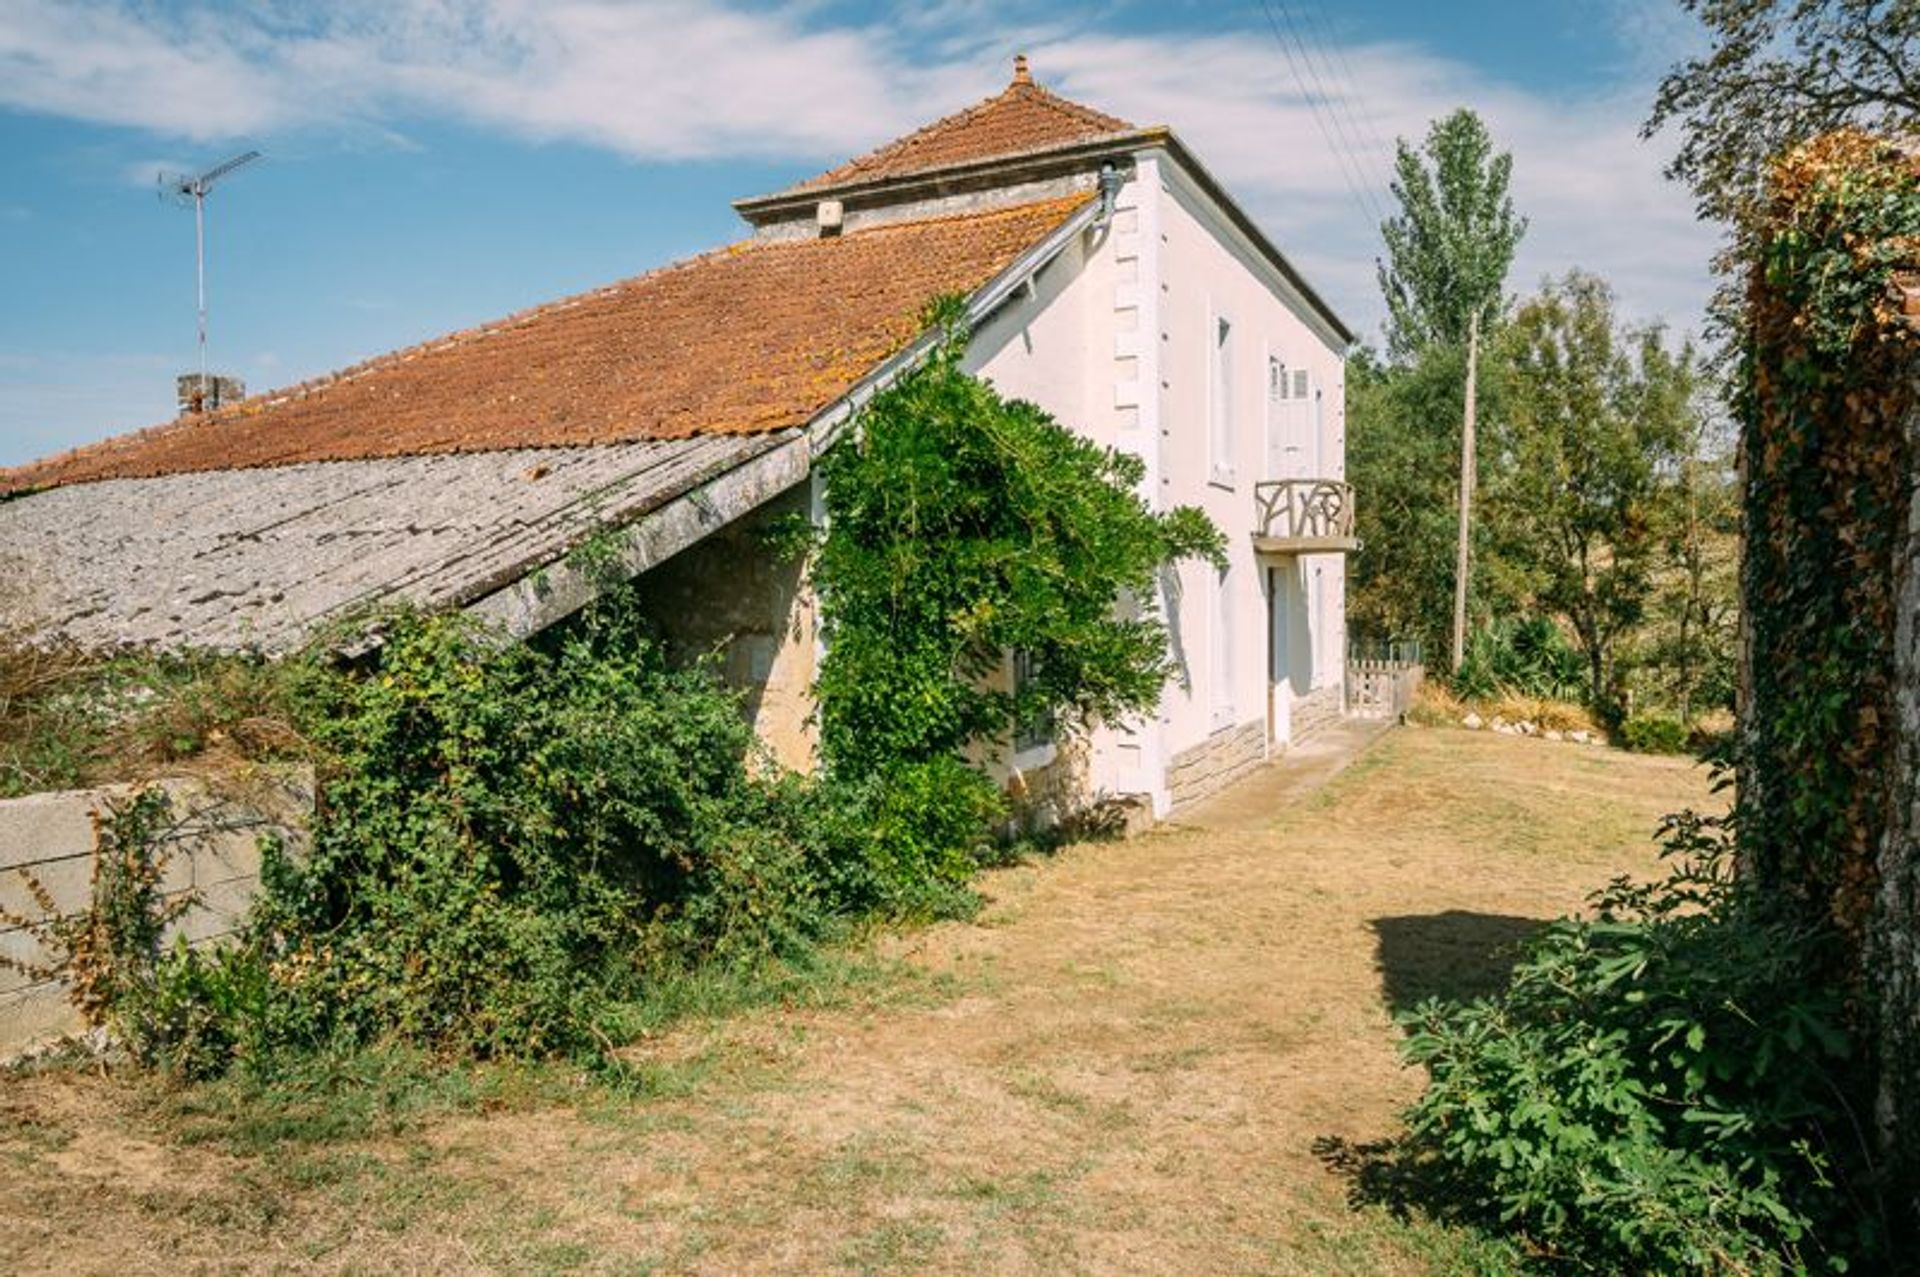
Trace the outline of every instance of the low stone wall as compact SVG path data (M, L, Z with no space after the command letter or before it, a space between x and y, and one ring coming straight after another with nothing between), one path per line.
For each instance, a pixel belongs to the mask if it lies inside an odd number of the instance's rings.
M1245 774L1264 761L1266 754L1266 725L1261 719L1214 732L1205 742L1174 755L1169 771L1169 787L1172 808L1177 809L1208 796Z
M1292 702L1289 715L1290 743L1298 744L1339 721L1342 716L1344 700L1344 689L1340 684L1334 684L1314 690Z
M240 923L257 889L260 869L259 840L264 833L280 837L296 855L305 847L305 825L314 803L310 776L276 774L239 784L186 779L155 782L170 795L178 831L167 839L163 891L173 897L191 893L195 901L174 926L190 943L203 944L230 934ZM96 812L105 816L109 804L130 798L141 787L122 785L89 790L57 792L0 801L0 911L35 922L86 911L91 899ZM28 926L0 921L0 998L0 1057L83 1028L62 980L38 978L19 967L47 966L52 958Z

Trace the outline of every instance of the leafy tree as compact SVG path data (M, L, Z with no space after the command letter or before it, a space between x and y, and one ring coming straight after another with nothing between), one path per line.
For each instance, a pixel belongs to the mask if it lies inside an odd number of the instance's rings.
M1702 407L1694 412L1692 434L1655 510L1662 559L1649 609L1645 661L1653 678L1655 695L1689 721L1702 711L1732 707L1735 689L1738 629L1739 499L1731 447L1717 418Z
M1677 126L1682 142L1667 172L1694 188L1702 216L1742 224L1759 204L1768 161L1793 144L1849 124L1888 134L1908 130L1920 122L1920 4L1913 0L1680 0L1681 7L1704 25L1713 44L1705 54L1680 62L1665 77L1642 135Z
M1466 343L1472 318L1477 314L1482 328L1489 328L1500 307L1505 279L1527 222L1516 214L1508 193L1512 164L1510 153L1495 154L1491 138L1476 113L1463 108L1433 124L1419 153L1402 139L1397 146L1393 191L1403 211L1381 225L1388 256L1379 266L1379 280L1389 306L1388 347L1393 358L1402 361L1433 342L1459 347Z
M1367 550L1351 561L1348 605L1349 624L1356 637L1384 640L1418 640L1429 654L1447 649L1455 559L1458 431L1451 425L1461 419L1465 350L1434 343L1399 365L1390 365L1363 348L1347 364L1348 477L1361 495L1356 508L1357 532ZM1476 625L1518 606L1509 570L1500 558L1492 531L1483 518L1475 523L1473 554L1479 568L1474 602ZM1504 374L1491 351L1481 367L1480 396L1483 414L1501 412ZM1499 466L1498 455L1482 457L1483 468Z
M1506 421L1496 445L1503 454L1500 483L1489 498L1505 553L1530 576L1538 605L1567 619L1587 661L1592 704L1608 707L1616 643L1644 620L1658 558L1657 516L1664 476L1670 475L1687 442L1698 380L1695 355L1690 343L1670 351L1659 327L1628 329L1616 322L1611 289L1596 276L1575 271L1520 306L1503 333L1501 357L1508 369Z

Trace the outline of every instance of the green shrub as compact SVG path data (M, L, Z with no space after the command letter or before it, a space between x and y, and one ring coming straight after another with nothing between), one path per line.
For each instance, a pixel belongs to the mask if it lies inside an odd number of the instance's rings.
M834 911L856 903L840 894L867 876L861 867L837 877L822 858L865 851L820 835L808 819L820 802L786 802L803 783L756 779L747 764L755 742L734 697L703 670L671 670L642 635L625 591L616 590L574 623L532 645L505 645L460 616L393 616L384 622L384 644L368 669L320 678L310 730L328 757L310 856L297 864L278 859L269 874L256 928L283 976L279 993L318 1011L303 1028L322 1038L395 1039L467 1055L530 1054L592 1045L605 1006L645 985L648 961L776 949L817 933Z
M1842 1030L1842 991L1803 980L1809 954L1823 937L1803 933L1739 887L1731 876L1729 841L1714 823L1687 815L1670 823L1669 848L1678 861L1667 879L1646 886L1619 880L1595 897L1596 917L1553 923L1528 949L1502 995L1461 1007L1431 1001L1404 1017L1406 1058L1428 1069L1430 1088L1407 1114L1412 1152L1437 1163L1451 1206L1498 1230L1519 1233L1558 1265L1594 1272L1840 1271L1848 1253L1870 1250L1872 1238L1844 1219L1852 1203L1840 1186L1858 1130L1848 1104L1848 1040Z
M1005 749L1017 723L1048 723L1062 736L1154 706L1171 670L1165 624L1157 614L1158 573L1175 559L1204 558L1225 569L1224 537L1202 512L1189 506L1158 514L1138 497L1142 462L1077 435L1028 402L1004 400L988 382L965 373L958 301L948 301L930 314L945 338L927 362L867 402L853 437L822 458L826 527L816 538L813 572L827 644L817 684L821 746L828 770L841 779L882 778L944 805L915 840L947 856L971 809L985 809L977 783L960 779L955 761ZM1026 654L1028 676L1012 685L1005 676L1014 651ZM891 819L908 823L920 809L905 795L891 807Z
M1646 753L1676 754L1689 752L1692 734L1687 725L1674 716L1654 713L1629 716L1621 725L1620 733L1622 742L1629 750Z
M1469 634L1460 670L1451 677L1455 694L1468 699L1481 700L1507 695L1568 702L1586 701L1588 673L1584 659L1552 619L1537 617L1501 618Z

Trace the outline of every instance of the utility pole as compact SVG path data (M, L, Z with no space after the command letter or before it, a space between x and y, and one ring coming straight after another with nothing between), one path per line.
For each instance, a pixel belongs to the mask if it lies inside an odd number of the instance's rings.
M1469 335L1465 388L1459 499L1459 516L1451 660L1452 671L1457 674L1463 665L1469 576L1471 502L1476 480L1475 447L1477 357L1479 329L1479 312L1477 308L1470 316Z

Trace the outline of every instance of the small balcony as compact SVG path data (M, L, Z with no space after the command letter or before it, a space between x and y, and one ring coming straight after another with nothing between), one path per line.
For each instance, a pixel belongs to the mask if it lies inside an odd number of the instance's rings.
M1259 483L1254 487L1257 512L1253 546L1261 554L1286 555L1309 553L1352 553L1361 547L1355 532L1353 491L1348 483L1329 479L1286 479Z

